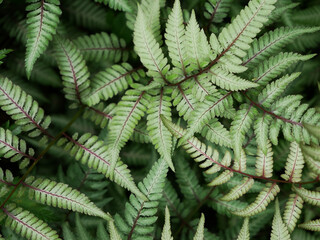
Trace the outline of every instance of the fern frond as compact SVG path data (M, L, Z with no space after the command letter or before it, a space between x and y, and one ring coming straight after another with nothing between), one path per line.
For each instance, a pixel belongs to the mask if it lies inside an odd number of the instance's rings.
M267 151L266 155L258 146L256 163L255 165L256 169L256 175L268 178L270 178L272 177L273 167L273 155L272 146L270 142L269 140L266 145Z
M106 106L104 106L106 105L102 102L97 105L85 109L83 116L86 120L88 118L92 121L97 125L100 125L101 128L104 128L112 118L112 117L115 113L115 109L116 105L115 103L112 103Z
M11 229L18 234L25 238L32 240L42 239L53 240L60 240L60 239L56 231L50 228L48 224L38 218L33 214L28 211L16 206L15 204L7 204L6 208L2 208L2 210L7 217L5 221L5 226Z
M33 199L44 204L65 209L71 210L77 212L83 213L89 215L98 216L108 221L112 219L110 213L105 213L96 206L90 201L88 197L81 193L77 190L71 188L67 185L62 183L57 183L57 182L39 178L35 179L34 177L28 177L22 185L29 189L29 198Z
M69 151L70 155L75 157L75 159L81 161L82 164L87 164L89 168L95 169L98 172L104 174L108 178L112 180L116 183L132 192L141 198L145 199L145 196L139 191L134 182L129 170L126 165L121 162L122 161L117 161L113 172L111 176L108 170L111 168L111 163L108 154L108 148L103 141L99 140L97 136L91 136L91 134L85 134L78 139L77 134L75 134L72 138L67 135L63 135L67 138L63 138L58 141L58 146L65 145L65 150Z
M186 28L184 46L187 50L186 55L187 53L187 58L189 61L190 67L189 65L190 70L188 71L197 70L198 70L207 65L210 60L210 53L211 49L205 35L203 31L200 31L200 29L196 19L195 13L196 12L192 11L190 19Z
M302 35L315 32L320 30L320 27L312 27L304 28L300 27L292 28L286 27L282 27L266 33L261 37L259 39L255 39L253 43L251 44L251 48L247 50L247 55L245 59L242 64L249 68L253 68L255 66L259 63L265 60L274 54L279 52L282 48L292 42L298 37Z
M166 127L164 126L162 121L160 117L162 113L167 119L171 120L171 97L168 96L168 90L161 88L160 93L155 96L152 96L149 105L148 109L147 124L147 128L151 141L155 146L159 153L165 160L168 164L170 168L174 171L174 167L172 161L171 155L172 143L172 138L170 133Z
M152 239L152 235L150 235L153 231L157 218L156 214L158 205L160 200L165 183L165 179L168 171L168 166L165 160L160 158L153 166L148 174L143 181L138 184L139 188L142 192L150 200L147 202L144 200L138 199L133 195L130 196L129 201L126 205L125 212L125 220L117 214L115 217L115 221L118 228L123 235L128 237L128 239Z
M280 240L278 239L285 240L290 240L290 236L288 230L286 226L283 222L281 217L279 203L278 199L276 199L275 204L275 211L274 218L272 224L271 240Z
M229 53L220 58L219 63L230 72L242 72L246 70L246 68L240 66L241 62L242 62L240 58L242 58L246 55L245 51L249 49L251 45L249 45L260 31L264 23L268 20L268 15L273 11L274 7L275 0L251 0L248 4L232 22L231 24L222 29L220 33L218 38L221 45L224 50L223 53Z
M197 104L197 108L193 111L188 120L188 129L186 135L185 134L181 140L180 138L180 144L185 141L189 138L193 136L195 132L200 132L202 129L202 127L215 117L224 116L225 109L232 109L232 98L228 98L230 93L223 95L217 90L213 95L207 96L204 102Z
M76 39L74 41L75 46L79 49L82 54L84 59L87 61L99 62L103 60L108 60L115 63L122 61L124 62L127 61L129 53L126 47L126 42L122 39L118 38L115 34L108 34L104 32L79 37Z
M251 105L243 104L245 105L240 106L240 110L238 110L234 119L231 124L230 131L230 135L233 140L233 147L235 155L236 160L237 159L241 156L240 155L242 149L242 145L244 141L245 137L245 135L250 128L254 118L257 114L257 110Z
M320 206L320 192L316 191L307 190L307 189L300 187L299 188L294 185L293 184L293 189L305 202L315 206Z
M267 85L270 81L278 76L288 69L288 67L295 63L299 61L306 61L310 59L316 55L311 54L307 55L303 55L295 53L286 53L288 52L282 53L282 52L277 55L269 58L264 61L257 66L253 72L253 78L255 78L255 82L257 82L262 85Z
M59 16L62 13L59 7L61 1L57 0L42 0L44 1L36 0L27 0L28 5L26 9L29 13L27 15L27 33L26 56L25 63L26 71L28 78L30 78L31 72L36 61L40 56L47 48L53 36L56 32L57 27L59 22Z
M165 76L170 66L166 63L168 62L161 50L159 44L156 40L155 36L153 36L150 28L149 28L147 23L148 21L144 13L139 6L134 32L134 37L133 41L135 45L135 49L136 53L140 56L140 59L143 64L148 70L147 75L151 77L156 81L163 84L166 80Z
M221 23L226 16L227 18L227 15L230 10L232 2L232 0L207 0L204 6L205 8L205 10L204 15L207 20L211 23L211 22L216 23Z
M46 129L47 129L51 122L50 116L45 117L43 109L39 107L38 103L29 95L25 92L18 86L13 84L9 79L0 77L1 86L0 87L0 108L4 111L14 120L17 125L21 126L21 131L29 132L28 137L36 137L41 134L47 135Z
M268 136L269 130L269 126L272 119L273 118L269 115L262 114L264 115L261 116L256 118L254 125L254 131L256 138L257 143L259 150L263 152L263 154L267 155L268 151L268 145L269 141Z
M205 217L203 213L201 213L200 221L199 221L195 235L193 239L194 240L204 240L204 229Z
M241 229L238 236L237 240L250 240L249 225L249 218L245 218Z
M297 23L305 25L316 26L314 25L319 25L320 17L319 19L320 7L318 6L312 6L312 7L302 10L301 10L298 12L294 12L294 14L292 14L292 20Z
M70 40L63 39L56 37L55 42L55 55L62 78L64 87L65 97L69 100L75 101L81 104L88 95L90 91L89 84L90 86L89 77L89 72L84 59L80 52Z
M113 240L122 240L122 239L119 232L118 231L115 225L114 226L114 221L109 221L108 224L108 230L110 234L110 239ZM104 237L103 239L105 239Z
M299 223L299 227L310 231L315 231L319 232L320 230L320 219L316 219L318 220L311 220L307 222L300 224Z
M7 129L0 128L0 154L2 157L10 159L11 162L16 162L20 161L19 166L20 169L23 169L29 164L30 160L36 160L33 156L35 151L31 148L27 148L26 142L23 140L18 138L17 136L13 135L11 131Z
M184 43L186 39L185 33L184 22L183 16L180 4L180 0L175 0L175 2L171 13L169 16L168 21L166 25L166 32L165 36L166 40L166 44L168 47L169 55L172 61L172 64L177 68L172 71L176 71L178 75L186 75L187 55L187 49Z
M11 49L1 49L0 52L0 66L3 62L1 60L6 57L6 55L12 51Z
M171 231L170 217L170 213L168 208L166 205L165 212L165 221L162 232L161 236L161 240L173 240L172 234Z
M144 71L141 69L133 69L130 64L125 63L120 64L122 65L114 65L107 69L98 73L92 77L91 81L92 91L90 94L89 98L84 101L90 106L94 105L98 103L103 100L107 100L117 94L127 89L130 83L133 83L133 80L138 81L142 77L144 77Z
M260 192L255 201L245 208L239 211L233 212L234 215L245 217L249 217L259 213L265 210L267 206L275 197L280 191L280 190L279 186L275 183L267 183L264 189Z
M272 23L279 22L282 18L282 16L286 16L290 14L291 13L290 10L300 5L300 3L291 3L291 1L289 0L288 2L284 1L277 2L275 10L269 15L268 20L265 24L265 26L268 26L272 24Z
M211 142L215 143L219 145L224 146L231 148L232 146L232 142L231 138L230 133L220 122L218 119L214 118L209 123L204 126L201 132L201 135Z
M188 88L184 89L180 86L178 86L173 90L171 98L173 99L173 106L175 106L178 112L180 117L182 117L186 120L189 119L190 116L192 112L195 108L197 103L197 100L192 93L192 90Z
M285 174L282 174L281 177L286 180L292 182L300 182L301 180L302 172L304 165L304 160L301 149L298 143L294 142L292 142L290 146L290 152L288 157L286 161L285 172Z
M295 228L296 224L300 217L301 212L303 207L303 199L297 194L293 194L290 194L289 198L286 203L285 209L283 217L284 222L286 225L290 233L292 233Z
M211 181L211 182L207 185L211 187L221 185L229 181L233 176L233 172L228 170L226 170L224 171Z
M258 84L241 78L218 67L214 67L209 70L211 77L212 75L211 80L213 83L221 88L228 90L234 91L245 90L251 88L253 88L259 86Z
M303 123L304 127L308 130L307 131L320 140L320 127L313 124L310 124L306 122Z
M115 110L116 114L112 119L112 120L108 127L109 133L106 140L108 148L109 155L109 159L111 164L110 173L111 174L116 163L118 159L119 155L121 149L129 139L133 132L135 127L138 123L139 120L143 117L147 110L148 101L149 95L145 92L138 91L138 90L131 89L127 91L118 104Z
M254 183L254 182L253 178L249 178L245 177L247 178L243 178L242 182L238 185L234 187L225 195L221 198L220 199L220 200L225 201L230 201L235 200L239 198L245 194L250 190Z
M95 2L102 3L106 5L115 10L128 11L130 12L131 10L130 6L128 2L130 1L128 0L94 0Z

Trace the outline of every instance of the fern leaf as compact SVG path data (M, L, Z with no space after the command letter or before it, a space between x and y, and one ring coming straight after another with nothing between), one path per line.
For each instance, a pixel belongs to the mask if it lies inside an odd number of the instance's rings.
M89 79L89 72L83 57L80 52L73 43L68 40L64 39L56 38L55 43L55 55L62 78L64 87L65 97L69 100L75 101L81 104L88 95L90 91L89 87L90 83L88 77Z
M171 98L173 99L173 104L176 108L178 112L180 117L182 117L186 120L189 118L192 112L195 108L197 103L197 101L192 92L190 89L183 89L180 85L173 90Z
M320 140L320 127L310 124L306 123L303 123L304 127L313 135Z
M171 231L170 217L170 213L168 208L166 205L165 212L165 223L162 231L161 240L173 240L172 234Z
M217 172L222 168L228 168L229 171L234 171L229 167L231 163L231 155L229 151L226 151L224 156L221 162L219 162L219 152L215 150L215 152L210 146L206 146L196 138L192 137L185 142L182 146L192 157L196 162L200 163L200 168L207 168L206 173L209 174L213 174ZM168 129L171 133L171 134L177 138L181 138L186 134L186 130L185 130L178 126L174 124L162 115L161 114L161 118L164 124Z
M214 67L209 70L209 72L212 77L211 76L211 81L218 86L224 89L233 91L246 90L246 89L253 88L259 86L257 83L251 82L241 78L218 67Z
M230 11L232 0L207 0L204 6L205 8L204 17L210 22L217 23L221 23L225 17L227 17L228 12Z
M253 73L253 78L256 78L255 82L259 82L259 84L264 85L265 85L270 81L278 76L286 70L288 69L288 67L295 63L299 61L306 61L310 59L315 56L313 54L305 55L303 55L295 53L290 53L284 52L286 53L279 53L278 55L271 57L260 64L256 67Z
M47 129L51 122L50 117L45 117L43 109L39 107L37 102L33 100L33 98L25 92L18 86L13 84L9 79L5 78L0 78L1 85L0 88L0 103L1 109L7 113L15 122L17 125L21 126L21 131L29 132L28 137L38 137L41 133L47 135L46 129Z
M319 232L320 230L320 219L316 219L318 220L313 220L300 224L299 223L299 227L310 231L315 231Z
M193 10L188 24L186 28L185 37L185 49L188 49L187 54L187 58L189 61L190 66L190 71L193 70L198 70L205 66L210 60L210 50L205 51L205 49L210 49L209 43L207 41L206 37L202 31L200 31L200 29L196 19L195 13Z
M111 164L110 171L111 174L116 163L118 159L119 155L121 149L129 139L133 132L135 127L140 119L143 117L147 109L146 108L149 96L145 92L141 92L137 90L129 89L118 104L115 110L116 114L112 119L112 120L108 127L109 129L109 133L106 140L109 154L109 159Z
M251 126L252 122L254 118L257 113L257 110L250 105L245 105L240 106L240 110L238 110L234 119L231 124L230 132L231 138L232 138L234 143L233 146L236 160L237 159L241 158L240 157L243 142L245 138L245 135Z
M92 107L86 108L83 115L84 119L90 118L89 119L92 121L97 125L100 125L101 128L104 128L112 118L112 114L113 116L115 112L116 103L112 103L106 106L105 106L104 102L99 104Z
M13 135L11 131L7 129L7 130L0 128L0 155L4 157L5 158L10 158L11 162L15 162L20 161L19 166L20 170L24 168L29 164L30 160L36 160L33 156L35 151L31 148L27 149L26 142L23 140L18 138L17 136Z
M136 53L140 56L140 59L143 64L148 70L147 75L154 78L155 81L162 83L166 80L165 76L170 66L166 63L168 62L161 50L159 44L156 40L147 24L147 20L145 15L139 6L134 32L134 38L133 40L135 45L135 49Z
M286 226L283 222L281 217L279 204L278 199L276 199L275 206L275 211L274 218L272 224L271 240L290 240L290 236L288 230Z
M60 239L56 231L50 228L46 223L39 219L33 214L28 211L16 206L15 204L7 204L6 208L2 208L2 210L7 216L5 222L5 226L11 229L25 238L32 240L41 239L54 240L58 240Z
M98 103L103 100L107 100L110 98L127 89L130 83L133 83L133 80L138 80L145 75L142 69L133 69L128 63L124 63L120 65L114 65L107 69L96 74L91 80L92 91L89 98L84 101L90 106L94 105Z
M270 178L272 177L273 167L273 155L272 146L270 142L269 140L266 145L267 151L266 155L258 146L257 154L256 165L255 164L256 170L256 175L268 178Z
M220 185L225 183L229 181L233 176L233 172L228 170L223 171L218 177L217 177L212 180L212 181L207 185L211 187Z
M104 32L79 37L76 39L74 41L75 46L79 49L85 60L88 61L99 62L103 60L108 60L116 63L122 60L123 62L127 61L129 53L126 47L126 42L122 39L118 38L115 34L108 34Z
M293 189L305 202L315 206L320 206L320 192L308 190L304 188L300 187L298 188L294 185L293 184Z
M11 49L3 49L1 50L0 51L0 66L3 62L1 60L6 57L6 55L12 51Z
M250 190L254 183L254 182L253 178L246 178L248 177L242 179L244 180L238 185L232 188L227 194L223 196L220 200L225 201L230 201L235 200L239 198L245 194Z
M292 182L300 182L301 180L302 172L304 165L304 161L301 149L298 143L294 142L292 142L290 146L290 152L288 157L286 161L285 172L285 174L282 174L281 177L286 180Z
M187 57L186 53L187 53L184 42L185 42L185 29L183 24L184 20L180 4L180 0L175 0L175 2L171 13L169 16L168 21L166 25L166 32L165 36L166 40L166 44L168 47L169 55L172 60L172 64L176 67L177 74L182 75L186 75L186 66L187 62L186 61Z
M261 105L265 107L269 108L274 101L283 93L288 85L289 84L293 81L300 76L300 73L295 73L293 74L284 76L278 80L267 85L258 96L258 100Z
M25 63L26 71L28 78L30 78L31 72L36 61L40 56L44 52L48 46L49 42L55 34L59 21L59 15L62 13L59 7L61 1L57 0L42 0L44 1L36 0L27 0L28 5L26 9L29 12L27 16L27 33L26 56Z
M164 126L162 121L160 117L162 114L171 120L171 104L170 102L171 98L167 95L167 91L161 88L160 93L152 97L149 106L148 110L147 123L147 129L152 142L155 146L159 153L165 160L168 164L170 168L174 171L174 168L171 157L172 142L172 138L170 132Z
M204 240L204 229L205 217L203 213L202 212L200 220L198 224L196 232L194 237L193 240Z
M165 180L168 170L168 166L165 160L159 159L153 166L147 176L138 184L139 188L145 195L149 200L148 202L137 198L133 195L130 196L129 201L126 205L125 214L125 220L117 214L115 217L115 221L118 228L122 233L122 234L130 239L152 239L152 235L150 235L154 229L154 225L157 220L157 208L159 201L162 196L162 192L165 184Z
M110 214L104 212L97 207L90 201L88 197L76 190L71 188L67 185L62 183L58 183L47 179L42 179L40 178L36 179L33 177L28 177L22 185L29 189L29 198L33 199L44 204L49 205L82 213L89 215L98 216L107 220L112 220Z
M108 170L111 166L108 154L108 148L103 141L99 140L97 136L91 136L90 134L86 134L77 139L77 133L72 138L67 135L63 135L67 138L60 139L58 142L58 146L65 145L65 150L69 151L70 155L75 157L75 159L81 161L82 164L87 164L89 168L95 169L98 172L103 174L121 186L127 189L135 194L139 197L145 199L145 196L139 191L134 182L129 170L126 165L119 161L117 162L111 177Z
M253 43L251 44L251 48L247 51L248 55L247 56L242 64L250 68L265 60L274 54L279 52L284 46L294 41L298 37L304 34L312 33L320 30L318 27L312 27L304 28L300 27L292 28L286 27L282 27L266 33L261 37L259 39L255 39Z
M238 236L237 240L250 240L249 225L249 218L245 218L241 229Z
M114 221L109 221L108 224L108 230L110 234L110 239L115 240L122 240L122 239L115 225L114 226Z
M268 151L268 148L267 148L269 140L268 138L269 128L270 123L272 119L271 116L263 114L261 117L257 117L254 124L254 130L256 137L257 144L259 148L263 153L263 154L267 155Z
M189 125L186 135L181 138L180 140L180 144L187 140L189 138L193 136L195 132L200 132L202 129L202 127L215 117L224 116L223 114L224 110L228 108L232 108L232 98L227 97L231 94L229 93L223 95L219 92L217 90L215 93L207 97L204 102L198 104L196 109L193 111L188 120L188 127Z
M131 10L130 6L128 2L130 2L127 0L94 0L95 2L102 3L109 6L111 8L115 10L128 11L130 12Z
M292 233L295 228L296 224L300 217L301 212L303 207L303 199L297 194L290 194L289 198L286 203L285 209L283 217L284 222L286 225L290 233Z
M224 53L228 52L230 54L224 56L220 58L219 63L223 65L228 71L233 72L242 72L247 69L244 67L240 67L241 62L242 62L240 58L242 58L246 55L245 51L249 49L253 38L259 33L264 23L268 20L268 16L274 8L275 0L251 0L241 13L233 20L231 24L222 29L220 33L218 38L221 45L224 50Z
M221 124L219 120L215 118L216 119L212 119L208 124L205 124L205 125L201 132L201 135L211 142L215 143L219 145L224 146L231 148L232 146L232 141L230 136L230 132Z
M260 192L255 201L245 208L239 211L233 212L234 215L245 217L249 217L259 213L265 210L267 206L275 197L280 191L280 190L279 186L275 183L271 184L272 183L267 183L265 188Z

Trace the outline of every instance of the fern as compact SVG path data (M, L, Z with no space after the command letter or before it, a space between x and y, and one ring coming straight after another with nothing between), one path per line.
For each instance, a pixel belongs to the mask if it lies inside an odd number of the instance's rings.
M131 11L130 4L129 6L128 0L95 0L95 2L102 3L109 6L111 8L115 10L130 11Z
M166 5L166 0L66 0L61 3L57 0L27 0L27 9L20 1L4 1L0 6L1 49L0 94L0 225L0 238L11 239L120 239L255 239L271 236L271 239L319 239L319 232L312 235L306 231L319 231L319 215L313 206L319 206L320 144L320 119L318 89L319 58L313 53L319 46L318 2L314 1L286 0L250 0L244 7L244 1L228 0L182 1L176 0ZM25 62L23 56L26 45Z
M28 78L30 78L31 72L36 61L40 56L47 48L50 40L52 40L53 36L56 32L57 26L59 22L59 15L61 15L61 11L59 7L61 1L57 0L45 0L41 1L27 0L28 5L26 9L29 12L27 16L27 26L28 24L27 33L26 58L25 61L26 71Z
M34 101L32 97L24 92L20 87L13 84L9 79L5 78L1 78L2 84L0 88L0 105L2 110L4 111L15 120L15 123L20 126L22 131L26 131L30 137L36 137L42 134L47 135L46 130L51 123L50 117L45 117L43 109L39 107L38 102Z
M153 232L154 224L158 218L155 215L157 211L158 202L161 197L161 193L163 189L164 185L164 180L166 176L168 167L165 160L160 159L153 167L150 171L146 178L139 184L139 188L142 192L151 201L147 202L143 200L138 200L135 196L131 195L130 200L126 205L126 210L128 210L125 217L126 221L121 217L117 214L115 220L119 230L126 236L128 236L129 239L142 237L150 239L151 238L146 236Z
M277 198L275 205L275 213L273 221L272 226L271 238L270 239L274 240L279 239L283 239L290 240L290 236L288 230L282 220L280 213L280 209L278 200Z
M15 232L28 239L51 239L49 240L59 239L57 232L52 229L44 222L28 211L21 208L17 207L13 204L9 204L6 208L2 208L3 212L1 218L6 217L5 226L12 228Z
M55 42L56 56L57 61L63 81L65 95L67 99L81 103L83 98L87 97L90 91L88 87L90 84L88 79L89 77L89 73L82 55L79 50L75 47L73 43L67 40L57 38Z
M83 56L86 61L90 61L99 62L102 60L107 60L111 61L115 63L119 62L121 60L126 61L128 57L128 51L126 48L126 44L123 39L119 39L116 35L112 34L108 34L103 32L97 34L82 36L74 40L74 43L78 49L79 49Z

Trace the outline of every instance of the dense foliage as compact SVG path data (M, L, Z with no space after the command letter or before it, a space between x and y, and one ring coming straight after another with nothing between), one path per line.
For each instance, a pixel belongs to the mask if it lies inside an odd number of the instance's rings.
M0 239L64 239L68 240L111 239L219 239L223 240L272 239L320 239L320 154L320 58L316 55L320 45L320 5L318 0L174 0L0 0L0 116Z

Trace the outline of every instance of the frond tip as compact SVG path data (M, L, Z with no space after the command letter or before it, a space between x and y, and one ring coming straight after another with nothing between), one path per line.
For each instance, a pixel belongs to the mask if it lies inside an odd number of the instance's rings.
M57 27L59 22L59 16L62 13L59 7L61 1L57 0L27 0L28 5L26 9L29 12L27 16L27 42L26 57L25 61L26 71L28 78L29 78L34 65L36 61L49 45L49 41L51 41L53 36L56 32Z
M44 204L49 205L82 213L89 215L98 216L107 220L112 220L111 216L107 213L105 213L97 207L90 201L88 197L81 193L77 190L70 188L67 184L59 183L45 179L37 178L39 179L34 179L34 177L29 177L22 185L29 189L29 197Z
M275 197L280 191L280 190L279 186L275 183L267 183L265 188L260 192L255 201L248 206L246 208L239 211L233 212L234 215L245 217L249 217L261 212L265 210L267 206Z

